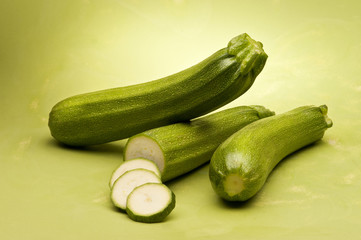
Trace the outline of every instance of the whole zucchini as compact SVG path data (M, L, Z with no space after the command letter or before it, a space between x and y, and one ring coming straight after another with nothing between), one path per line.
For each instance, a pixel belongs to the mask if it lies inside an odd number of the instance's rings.
M78 146L98 144L126 138L146 130L194 118L210 112L232 101L247 91L253 83L256 77L262 70L265 64L267 56L262 47L262 43L253 40L246 34L241 34L230 41L227 47L220 50L196 65L173 75L145 83L77 95L66 99L58 103L52 108L49 118L49 127L53 137L64 144Z
M319 107L311 106L305 106L297 108L288 112L263 119L250 124L234 134L221 144L214 153L211 159L209 171L209 177L213 188L218 195L225 200L234 201L244 201L255 195L262 187L273 168L286 156L297 150L322 138L326 129L332 127L332 122L327 116L327 106L323 105Z
M186 173L209 161L216 148L226 139L234 133L248 124L263 118L273 115L275 114L262 106L239 106L214 113L191 121L173 124L149 130L131 137L128 141L125 148L124 155L125 160L128 160L141 157L154 161L161 172L162 182L167 181Z

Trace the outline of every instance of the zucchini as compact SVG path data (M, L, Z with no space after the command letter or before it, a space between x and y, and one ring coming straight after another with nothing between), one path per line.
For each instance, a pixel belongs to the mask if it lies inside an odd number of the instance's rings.
M126 204L128 195L133 191L135 187L142 185L146 183L161 183L160 178L152 171L144 169L134 169L126 172L117 179L113 185L111 192L111 199L114 205L122 210L126 210Z
M67 145L80 146L99 144L126 138L149 129L171 124L176 122L185 121L208 113L232 101L237 98L248 90L264 67L267 57L263 49L262 43L255 41L246 34L241 34L230 41L227 47L220 50L194 66L170 76L140 84L110 89L77 95L66 99L56 104L50 112L48 125L52 136L59 141Z
M161 183L147 183L142 185L135 188L129 195L127 199L126 207L126 211L129 217L133 220L138 222L153 223L160 222L164 220L172 211L175 208L176 200L174 193L165 185Z
M222 198L229 201L244 201L255 195L262 187L271 171L283 158L297 150L322 138L326 130L332 126L332 122L327 115L327 106L323 105L319 107L313 106L305 106L294 109L288 112L263 119L250 124L234 134L221 144L214 153L211 159L209 171L209 178L215 192Z
M122 175L126 172L135 169L146 169L152 171L159 177L161 175L159 170L157 166L154 162L147 159L141 158L136 158L129 161L124 161L113 173L110 180L109 185L111 189L113 185L116 180Z
M161 173L161 178L163 182L167 181L188 172L209 161L213 153L218 146L220 144L231 135L243 127L250 123L275 114L262 106L239 106L214 113L191 121L179 123L148 130L144 132L131 137L126 144L124 152L124 159L128 160L141 157L154 161L157 165Z

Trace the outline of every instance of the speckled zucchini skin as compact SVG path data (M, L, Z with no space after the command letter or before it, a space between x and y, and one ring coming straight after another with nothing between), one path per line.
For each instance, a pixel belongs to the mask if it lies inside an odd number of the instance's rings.
M234 134L221 144L214 153L210 162L209 177L213 188L218 195L225 200L234 201L244 201L255 195L262 187L271 171L283 158L297 150L322 138L326 130L332 126L332 122L327 116L327 106L324 105L319 107L313 106L306 106L300 107L285 113L265 118L250 124Z
M56 104L50 112L49 121L49 126L52 136L59 141L67 145L80 146L99 144L126 138L143 131L181 121L192 119L210 112L236 99L250 88L258 74L262 71L268 55L263 51L262 44L252 39L246 34L241 34L230 41L227 47L220 50L196 65L173 75L156 80L144 83L78 95L68 98Z
M130 138L125 148L124 155L125 159L128 160L128 145L135 139L139 137L146 137L151 139L157 143L161 149L164 159L164 168L161 172L161 177L163 182L173 179L190 171L204 164L210 160L213 153L219 145L231 135L252 122L274 115L275 113L262 106L254 105L252 106L240 106L231 108L221 111L187 122L178 123L148 130L142 133L136 135ZM137 157L147 157L141 155Z

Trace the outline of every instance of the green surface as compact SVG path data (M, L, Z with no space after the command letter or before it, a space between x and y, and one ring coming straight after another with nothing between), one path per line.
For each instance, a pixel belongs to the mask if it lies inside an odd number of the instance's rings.
M361 4L357 1L286 1L276 0L254 1L186 1L86 0L40 1L0 0L0 92L1 96L0 141L0 239L146 239L227 239L361 239L361 133L361 64ZM259 194L246 204L225 204L214 194L208 179L208 165L168 184L177 197L177 206L165 222L157 224L144 224L135 222L113 208L109 196L108 181L114 169L121 163L125 140L85 149L69 149L61 147L51 138L47 125L48 112L56 102L75 94L148 81L180 71L198 62L222 47L233 37L244 32L262 42L269 57L264 70L247 93L227 106L259 104L281 113L302 105L329 105L329 116L335 124L326 133L322 141L289 157L276 168Z

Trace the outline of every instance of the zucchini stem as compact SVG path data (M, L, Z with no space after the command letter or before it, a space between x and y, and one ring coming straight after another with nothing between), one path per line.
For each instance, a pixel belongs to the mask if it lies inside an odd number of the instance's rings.
M325 119L327 127L330 128L333 126L333 121L329 118L327 114L328 112L328 107L326 105L323 105L319 106L319 107Z
M245 189L244 184L244 182L243 177L237 174L231 174L227 176L224 182L224 189L227 194L231 197L236 195L240 193Z

